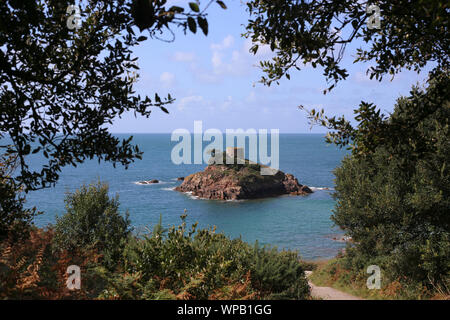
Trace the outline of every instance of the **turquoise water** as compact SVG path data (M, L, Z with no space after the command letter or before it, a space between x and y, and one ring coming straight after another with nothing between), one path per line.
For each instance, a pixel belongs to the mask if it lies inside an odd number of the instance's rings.
M144 153L143 159L136 162L127 170L119 166L115 169L109 164L90 161L75 168L70 167L64 168L59 181L55 187L28 193L28 206L35 206L45 213L36 218L35 223L39 226L44 226L55 221L55 216L64 213L64 195L66 191L74 191L82 184L100 180L109 183L111 194L118 194L123 212L128 209L133 226L138 230L146 226L151 227L158 222L161 213L164 225L168 226L180 223L180 215L187 209L187 223L199 222L200 227L216 226L218 232L222 232L233 238L241 236L243 240L253 243L256 239L262 244L271 244L283 248L299 250L301 256L307 259L329 258L335 255L345 245L331 239L342 232L333 226L330 217L334 202L331 196L332 190L316 190L313 194L306 196L283 196L269 199L237 201L220 201L195 199L186 194L171 190L180 183L175 179L202 170L206 165L174 165L171 160L171 151L176 142L170 141L170 134L135 134L133 140ZM280 169L285 172L294 174L300 183L317 188L333 188L333 169L338 165L346 152L324 142L323 135L313 134L281 134L280 139ZM162 183L151 185L140 185L135 182L157 178ZM34 165L41 161L35 158ZM118 135L125 138L129 135Z

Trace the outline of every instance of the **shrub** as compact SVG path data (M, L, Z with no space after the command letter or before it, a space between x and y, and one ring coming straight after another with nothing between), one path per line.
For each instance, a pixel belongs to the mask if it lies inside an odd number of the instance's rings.
M231 240L224 235L215 233L213 228L197 230L196 224L188 231L183 217L182 225L165 230L160 224L155 227L154 231L146 235L142 239L132 238L125 249L125 270L128 274L127 278L120 277L111 282L110 286L104 293L104 298L144 298L211 299L253 299L262 298L305 299L309 297L309 288L297 252L280 252L274 248L251 246L239 239Z
M88 186L84 185L73 193L68 193L65 200L67 213L57 220L55 227L55 235L54 242L56 250L67 250L71 252L82 250L87 250L94 249L102 255L103 264L110 270L115 269L121 260L122 252L131 230L127 211L124 218L119 212L119 206L118 195L114 198L110 198L108 194L108 185L100 182L96 184L92 184Z

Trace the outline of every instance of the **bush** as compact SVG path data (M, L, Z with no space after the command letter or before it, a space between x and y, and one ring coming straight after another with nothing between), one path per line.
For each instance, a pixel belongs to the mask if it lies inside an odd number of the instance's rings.
M297 252L280 252L275 249L249 245L240 239L231 240L222 234L216 234L213 229L197 230L195 225L188 231L182 215L183 223L178 227L172 227L165 231L159 223L152 232L141 239L131 239L125 250L125 270L127 274L114 279L103 295L104 298L121 298L134 299L138 298L155 299L264 299L305 299L309 297L309 289Z
M55 236L54 240L55 248L59 250L67 250L71 252L82 250L89 250L94 249L102 255L103 264L110 270L114 269L122 260L122 252L131 231L129 218L127 212L124 218L119 212L119 206L118 195L114 198L110 198L108 194L108 185L100 182L96 184L92 184L88 186L83 185L80 189L72 193L67 194L65 201L67 213L57 220L55 227Z

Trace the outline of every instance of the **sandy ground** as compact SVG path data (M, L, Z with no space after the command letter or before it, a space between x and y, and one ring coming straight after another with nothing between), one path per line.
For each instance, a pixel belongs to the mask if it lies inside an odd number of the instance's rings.
M333 288L329 287L319 287L313 284L309 279L309 277L312 273L312 271L305 271L305 273L308 279L308 282L311 288L311 295L315 298L326 300L363 300L363 299L343 292Z

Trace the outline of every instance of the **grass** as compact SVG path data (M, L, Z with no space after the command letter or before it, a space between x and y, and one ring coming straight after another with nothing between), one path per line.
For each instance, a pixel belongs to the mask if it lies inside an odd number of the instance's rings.
M322 261L317 264L316 268L309 279L317 286L330 287L355 296L366 299L387 299L378 293L379 290L370 290L363 286L362 281L351 281L350 272L336 266L337 258L326 261Z
M324 261L312 262L316 265L314 271L309 279L317 286L330 287L361 298L371 300L401 300L406 299L410 300L423 299L450 299L449 295L442 291L431 292L427 290L420 284L396 280L383 282L383 277L381 289L368 289L366 283L368 275L356 275L350 271L342 267L339 258L335 258L330 260Z

